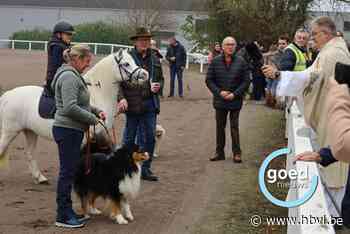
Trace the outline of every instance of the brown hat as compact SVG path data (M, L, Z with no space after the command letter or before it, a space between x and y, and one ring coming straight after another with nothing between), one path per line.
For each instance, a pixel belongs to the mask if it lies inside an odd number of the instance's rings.
M144 37L149 37L149 38L153 37L153 36L150 31L150 30L147 29L143 27L138 28L136 30L136 34L134 35L129 37L131 41L132 40L136 40L137 38Z

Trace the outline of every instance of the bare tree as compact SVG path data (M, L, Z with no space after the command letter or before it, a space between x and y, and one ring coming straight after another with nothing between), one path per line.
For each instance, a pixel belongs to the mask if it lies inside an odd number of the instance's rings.
M233 35L240 41L250 41L257 40L262 43L265 47L273 43L279 35L286 33L292 35L298 27L303 27L305 21L308 17L307 11L309 6L314 0L229 0L211 0L209 7L210 16L209 20L210 30L210 37L220 40L227 35Z
M128 0L128 11L127 15L128 19L128 23L132 28L141 27L146 27L152 31L158 31L165 28L170 27L174 23L170 16L169 17L169 12L167 8L169 0Z
M342 22L345 20L345 12L350 9L350 0L315 0L312 6L312 10L316 11L321 12L325 15L332 17L337 23L339 21Z

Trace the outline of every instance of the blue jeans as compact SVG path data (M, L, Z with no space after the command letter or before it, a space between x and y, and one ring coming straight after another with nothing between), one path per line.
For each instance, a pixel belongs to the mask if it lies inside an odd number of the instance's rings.
M145 134L144 127L140 125L139 125L137 129L137 131L135 143L139 146L141 150L145 150Z
M170 79L171 77L170 84L170 96L174 96L175 82L176 76L178 80L178 88L179 96L183 96L183 79L182 81L183 75L183 70L180 68L173 65L170 68Z
M71 196L72 186L74 178L78 163L80 159L80 149L84 134L82 131L66 128L53 126L53 135L58 147L60 167L58 180L57 187L57 194L56 198L57 208L57 218L65 220L71 218L73 212Z
M150 159L143 163L142 168L143 173L147 173L149 169L150 170L153 157L155 142L156 118L156 112L147 112L142 114L126 114L126 123L123 135L123 143L131 149L135 143L137 133L139 133L139 141L143 141L140 146L143 150L149 153Z
M277 80L270 79L266 79L267 83L267 84L266 88L271 92L272 96L276 97L274 96L276 96L276 92L278 84L279 81Z

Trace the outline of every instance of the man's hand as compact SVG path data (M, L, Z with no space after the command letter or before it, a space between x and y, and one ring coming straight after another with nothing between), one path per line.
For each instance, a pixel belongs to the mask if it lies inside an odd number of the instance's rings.
M176 58L177 57L170 57L170 59L169 57L170 61L175 62Z
M225 99L226 97L227 96L231 93L228 91L221 91L220 94L221 97Z
M231 93L227 95L224 99L228 101L232 101L234 99L235 95L232 93Z
M160 88L160 83L158 82L154 82L152 83L151 84L151 90L154 94L155 93L159 92Z
M234 99L234 94L232 92L228 91L222 91L221 90L220 95L224 100L230 101Z
M267 78L274 79L279 78L275 76L278 71L277 67L274 65L265 65L262 67L262 71L263 73Z
M294 164L297 161L310 161L320 163L321 161L321 157L319 153L315 152L311 152L307 151L307 152L302 153L296 156L294 160Z
M126 99L125 98L121 100L120 100L118 104L117 103L117 107L118 113L125 113L123 112L127 111L128 107L128 103Z

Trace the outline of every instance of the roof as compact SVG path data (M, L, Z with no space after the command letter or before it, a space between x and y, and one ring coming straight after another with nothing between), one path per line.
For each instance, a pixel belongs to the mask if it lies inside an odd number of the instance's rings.
M202 3L207 0L133 0L135 1L127 0L44 0L46 1L38 0L0 0L0 5L13 6L41 7L60 7L83 8L87 8L122 9L133 9L136 3L138 8L143 9L148 7L152 7L156 4L162 3L162 9L168 10L183 11L206 11L205 4Z

